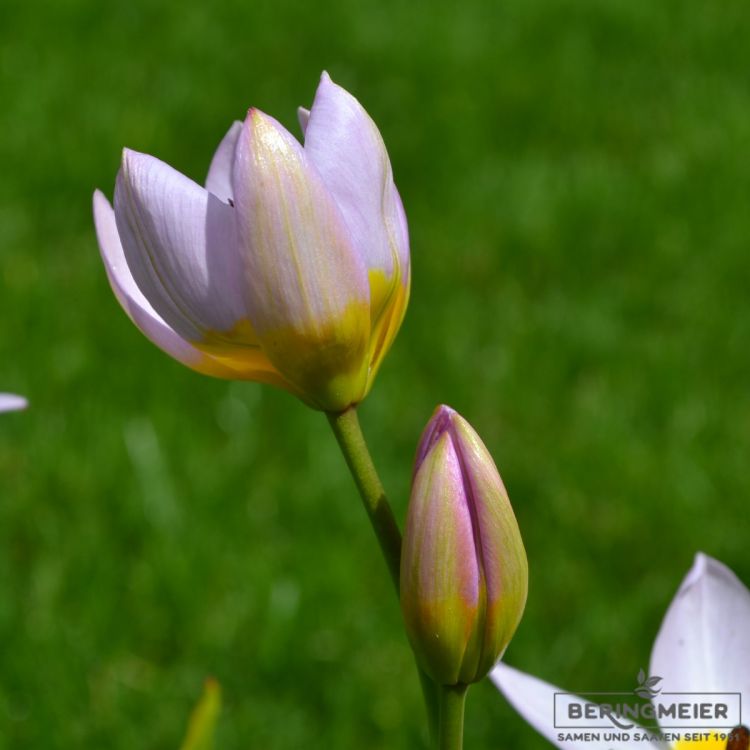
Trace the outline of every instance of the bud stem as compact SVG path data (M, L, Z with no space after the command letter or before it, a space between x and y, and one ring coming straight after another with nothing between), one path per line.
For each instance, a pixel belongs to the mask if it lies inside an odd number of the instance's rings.
M465 699L468 686L464 685L440 686L439 716L438 750L462 750L463 744L463 732Z
M351 407L340 413L326 412L329 422L355 482L388 567L398 597L400 578L401 534L381 482L374 465L359 423L356 407ZM438 715L437 687L421 668L417 667L427 712L431 738L437 737Z

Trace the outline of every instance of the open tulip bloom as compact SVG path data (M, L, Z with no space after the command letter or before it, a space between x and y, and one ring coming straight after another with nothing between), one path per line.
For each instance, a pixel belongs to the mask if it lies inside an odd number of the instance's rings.
M363 400L402 322L409 294L410 276L408 232L402 204L393 181L390 162L379 131L358 101L323 73L311 110L299 110L304 147L276 120L252 108L243 124L235 121L217 149L204 188L152 156L125 149L115 188L114 209L99 190L94 194L94 216L102 256L113 292L130 318L152 342L180 362L206 375L271 383L295 394L312 407L335 413Z
M0 413L2 412L15 411L24 409L29 405L26 399L17 395L5 393L0 393Z
M558 733L553 708L557 688L498 662L519 623L526 599L528 568L521 535L500 475L486 447L468 422L447 406L438 408L420 440L403 540L361 431L355 406L366 396L402 322L411 290L408 226L379 129L357 100L323 73L310 110L298 110L304 145L272 117L252 108L243 123L234 122L219 145L202 186L152 156L124 149L112 205L98 189L92 198L96 232L108 280L119 303L136 326L159 348L189 368L214 377L267 383L286 390L326 415L353 477L400 598L405 627L416 658L432 736L440 750L461 750L466 687L488 674L515 708L552 743L566 750L604 750L667 747L663 739L583 741ZM735 693L750 712L750 593L726 566L699 554L666 615L652 652L651 669L663 692ZM748 750L747 721L736 721L732 740L691 742L688 748ZM26 407L25 399L0 393L0 412ZM567 699L595 709L597 705L567 693ZM648 693L654 679L644 677L642 686ZM685 750L687 741L679 739L671 748Z
M709 728L673 729L671 733L682 738L667 742L643 740L644 735L659 735L659 730L646 730L636 725L628 732L630 740L569 739L573 729L560 729L555 726L553 707L556 692L558 696L558 710L565 712L567 703L592 704L549 684L503 664L498 665L491 674L492 680L523 717L554 745L565 750L619 750L623 748L693 750L747 750L750 703L750 592L728 567L699 552L668 610L654 644L651 656L650 674L661 678L654 687L652 703L656 709L671 693L704 695L714 693L733 694L740 698L741 725L716 730L716 723ZM662 718L662 727L681 722ZM728 734L729 738L719 738L722 731Z

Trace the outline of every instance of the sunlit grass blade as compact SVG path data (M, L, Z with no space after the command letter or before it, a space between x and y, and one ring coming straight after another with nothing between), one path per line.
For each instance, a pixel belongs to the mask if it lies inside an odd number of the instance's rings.
M186 735L180 750L213 750L215 746L214 741L215 728L221 709L221 690L219 682L212 678L208 678L205 683L202 695L191 714Z

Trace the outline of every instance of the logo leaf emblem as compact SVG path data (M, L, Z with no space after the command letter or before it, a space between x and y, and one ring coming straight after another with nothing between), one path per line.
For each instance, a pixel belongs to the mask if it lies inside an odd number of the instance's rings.
M655 687L661 682L663 678L659 676L648 676L643 668L640 668L638 675L638 685L633 691L635 695L644 699L651 699L660 693L661 688Z

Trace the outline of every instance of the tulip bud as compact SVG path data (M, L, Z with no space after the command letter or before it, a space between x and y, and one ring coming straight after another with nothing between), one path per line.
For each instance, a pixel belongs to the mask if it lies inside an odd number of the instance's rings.
M486 447L468 422L447 406L439 406L425 430L418 448L403 544L400 575L401 605L409 640L422 668L440 685L469 684L484 677L503 654L522 616L527 594L528 572L526 556L520 532L502 480Z

